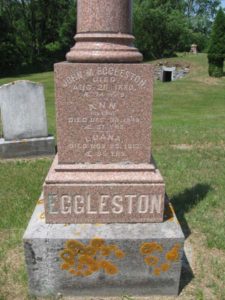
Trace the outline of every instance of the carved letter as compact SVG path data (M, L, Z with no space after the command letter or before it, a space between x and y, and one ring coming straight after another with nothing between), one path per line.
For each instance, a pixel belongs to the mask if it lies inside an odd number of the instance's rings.
M107 206L107 201L109 198L109 196L107 195L101 195L100 199L99 212L101 214L109 214L109 211L103 209Z
M112 207L112 212L115 214L119 214L123 213L123 202L122 204L123 199L122 196L117 195L115 196L114 196L112 200L112 205L115 207Z
M150 197L151 207L150 212L152 213L157 212L155 213L160 213L161 211L162 198L161 195L153 195L151 196Z
M76 195L74 198L74 210L75 214L80 214L84 213L84 197L80 195Z
M88 195L87 200L87 214L97 214L97 211L91 210L91 199L90 195Z
M58 199L57 194L49 194L48 197L48 204L49 214L58 214L59 212L55 207L56 202L57 204Z
M149 196L145 195L141 195L138 199L138 213L143 214L147 213L149 208Z
M133 211L133 199L137 197L136 195L125 195L125 198L128 198L128 214L131 214Z
M68 195L63 195L61 198L61 213L64 214L71 214L71 197Z

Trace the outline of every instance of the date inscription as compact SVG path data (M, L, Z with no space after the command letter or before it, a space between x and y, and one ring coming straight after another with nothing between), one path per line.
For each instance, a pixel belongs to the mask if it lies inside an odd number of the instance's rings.
M59 160L65 163L74 162L78 159L78 163L115 162L143 162L150 159L150 133L152 92L151 74L149 74L149 80L142 75L143 71L141 66L136 65L134 69L129 65L109 65L92 64L88 67L79 63L79 67L75 68L68 67L67 73L64 79L56 80L57 84L58 130Z

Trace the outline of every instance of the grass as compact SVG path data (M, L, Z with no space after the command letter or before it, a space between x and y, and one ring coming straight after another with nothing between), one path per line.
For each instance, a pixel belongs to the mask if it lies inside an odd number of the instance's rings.
M167 192L174 206L187 239L186 244L191 253L189 258L194 276L189 284L185 286L178 299L192 299L221 300L225 299L225 196L225 171L225 82L224 78L220 79L209 78L207 74L207 62L206 55L200 54L196 56L190 55L177 57L169 60L174 62L178 61L191 66L191 73L183 79L170 83L156 82L154 92L153 135L153 153L166 182ZM51 163L51 159L46 159L11 161L0 161L0 183L1 187L0 202L0 299L29 299L27 292L27 277L24 265L21 241L23 232L28 222L40 193L43 181ZM0 79L0 84L6 83L16 79L25 79L44 83L45 88L49 133L55 134L55 117L53 72L10 78ZM185 273L181 280L186 281L185 276L191 276Z

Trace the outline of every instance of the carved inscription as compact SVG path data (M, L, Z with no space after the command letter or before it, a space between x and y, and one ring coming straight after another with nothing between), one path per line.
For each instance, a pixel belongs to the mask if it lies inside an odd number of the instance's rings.
M135 214L145 215L160 214L162 209L163 198L162 195L152 194L153 195L143 194L138 195L132 194L128 195L116 195L112 196L107 194L98 196L98 199L93 199L91 194L82 195L80 194L65 194L61 196L54 194L48 194L48 211L50 215L56 215L60 214L65 215L73 215L77 216L86 215L119 215L124 214L128 215Z
M59 134L59 149L60 147L60 140L64 139L63 150L74 154L81 153L83 162L103 162L107 159L112 162L132 161L131 156L137 154L142 149L148 147L140 137L142 133L147 134L141 130L143 126L148 127L150 140L150 122L151 98L144 99L143 96L149 88L147 84L147 80L141 76L138 72L127 70L123 66L117 65L92 65L88 68L78 68L78 70L72 70L61 83L61 88L65 93L66 97L59 100L65 105L63 119L59 118L70 135L74 132L74 138L70 138L65 142L67 132ZM134 135L134 131L140 130L140 134ZM142 125L143 119L145 119L147 125Z

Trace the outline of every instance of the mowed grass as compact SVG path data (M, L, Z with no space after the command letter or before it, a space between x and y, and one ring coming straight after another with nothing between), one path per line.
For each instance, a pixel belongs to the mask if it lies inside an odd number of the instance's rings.
M190 55L177 57L169 60L189 65L191 70L189 75L183 79L170 83L155 82L154 93L153 132L153 155L164 177L168 194L174 206L187 240L190 262L194 276L190 282L191 274L185 271L182 277L182 286L185 286L178 299L194 299L221 300L225 299L225 172L225 78L217 79L208 77L206 55L200 54L196 56ZM27 289L27 277L23 261L22 236L34 208L42 187L43 182L51 163L51 158L33 160L5 161L0 162L0 244L0 299L29 299ZM55 134L55 117L53 73L50 72L4 79L0 80L0 84L20 79L25 79L44 83L45 88L46 102L48 117L49 133Z

